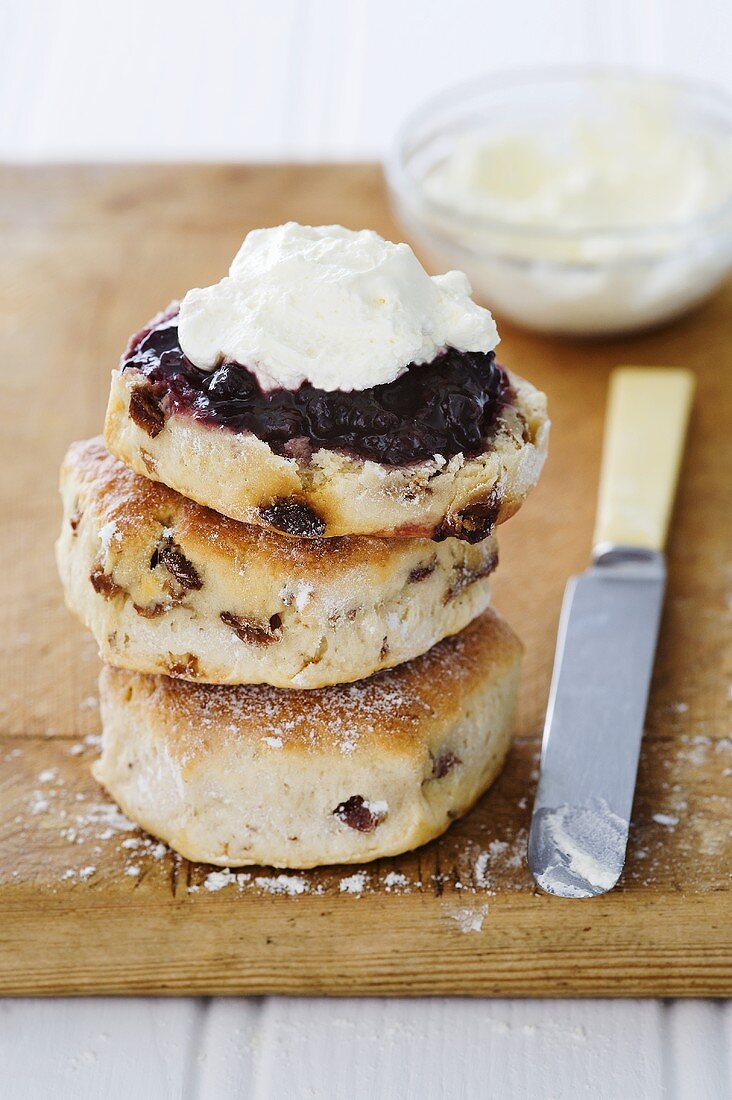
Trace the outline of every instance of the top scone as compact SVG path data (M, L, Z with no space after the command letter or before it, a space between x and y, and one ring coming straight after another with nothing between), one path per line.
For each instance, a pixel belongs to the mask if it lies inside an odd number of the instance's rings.
M356 233L336 227L309 228L292 224L249 233L226 278L211 288L191 291L132 339L113 378L104 434L110 451L134 469L231 518L303 538L357 534L479 541L517 510L537 480L546 454L548 427L545 395L495 364L493 348L499 340L490 313L471 301L468 281L457 272L430 278L407 245L394 245L367 231Z

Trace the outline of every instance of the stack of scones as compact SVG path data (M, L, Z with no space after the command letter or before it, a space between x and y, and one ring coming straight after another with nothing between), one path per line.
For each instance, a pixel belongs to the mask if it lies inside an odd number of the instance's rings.
M132 338L113 376L104 436L70 446L60 473L65 516L56 554L68 604L94 635L105 663L100 679L103 749L94 774L130 818L188 858L226 866L261 864L292 868L362 861L406 851L437 836L470 808L499 772L513 729L521 647L511 630L490 607L490 575L498 561L494 528L517 510L538 478L546 453L548 426L544 394L495 363L497 332L491 314L471 300L469 283L459 271L430 278L406 244L394 245L372 232L289 224L248 234L226 277L213 287L191 290Z

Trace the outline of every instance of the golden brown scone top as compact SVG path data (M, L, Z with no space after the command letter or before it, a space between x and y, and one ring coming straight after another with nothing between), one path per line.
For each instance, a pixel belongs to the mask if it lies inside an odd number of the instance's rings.
M228 745L254 746L259 751L316 751L322 753L378 752L383 759L421 752L432 728L449 728L466 697L487 683L498 685L519 660L523 648L517 636L498 614L489 609L458 635L445 640L414 661L354 683L304 691L276 689L265 685L239 686L215 686L104 668L105 689L113 694L126 694L131 705L152 708L147 720L153 721L166 751L185 764Z

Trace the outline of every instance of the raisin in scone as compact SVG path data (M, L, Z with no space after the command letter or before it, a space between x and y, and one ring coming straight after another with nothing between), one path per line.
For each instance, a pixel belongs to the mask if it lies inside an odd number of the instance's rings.
M407 245L392 245L373 233L290 225L249 233L227 277L214 287L191 291L132 338L112 381L105 430L108 449L136 470L229 517L301 537L329 537L352 534L480 541L517 510L538 479L546 454L548 425L545 397L529 383L496 364L494 350L498 338L491 314L471 301L468 281L458 272L430 278Z
M500 772L513 732L521 646L511 629L490 610L463 631L412 662L358 683L315 692L281 691L265 686L214 687L105 667L101 677L102 753L94 774L130 818L188 858L228 866L259 864L296 868L371 860L404 852L433 839L470 808Z
M65 511L56 556L68 603L95 636L103 659L119 667L219 684L266 683L281 687L313 688L359 679L417 656L441 639L457 632L489 605L489 576L498 559L494 538L472 546L452 538L440 543L414 539L383 540L366 537L297 540L217 515L162 485L140 477L108 453L101 438L71 445L62 466L61 485Z

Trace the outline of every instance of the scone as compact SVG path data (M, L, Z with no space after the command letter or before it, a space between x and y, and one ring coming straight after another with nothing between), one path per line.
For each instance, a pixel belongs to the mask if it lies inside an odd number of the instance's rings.
M408 246L385 241L373 232L290 224L249 233L227 276L214 286L190 291L133 337L112 380L104 434L110 451L136 470L229 517L301 537L329 537L354 534L480 541L518 509L538 478L546 454L548 425L545 397L529 383L496 364L494 350L499 338L491 314L471 300L468 280L458 271L430 278Z
M190 859L228 866L259 864L296 868L371 860L409 850L441 834L455 818L465 813L499 773L509 745L513 728L521 646L511 629L491 610L465 629L410 663L358 683L311 692L286 691L261 686L217 687L105 668L99 681L103 733L101 758L95 766L96 778L134 821Z
M419 539L384 540L363 536L295 540L260 527L244 525L195 504L165 486L137 475L108 453L101 438L71 445L60 471L64 516L57 546L58 565L68 603L95 636L103 659L118 667L218 684L270 684L279 687L313 688L360 679L420 655L441 639L457 632L488 607L490 574L498 559L493 537L474 545L451 538L439 543Z

